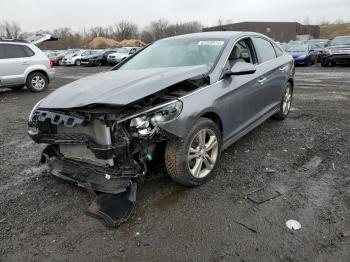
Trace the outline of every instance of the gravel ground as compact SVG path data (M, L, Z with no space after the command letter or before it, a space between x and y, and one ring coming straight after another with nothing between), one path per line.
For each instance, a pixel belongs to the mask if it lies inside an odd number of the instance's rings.
M57 68L57 78L44 93L34 94L26 90L16 92L6 89L0 91L0 261L315 261L350 261L350 67L322 68L318 66L297 67L293 109L287 120L281 122L269 120L226 150L223 154L221 164L214 179L201 187L188 189L177 185L165 176L147 181L139 192L136 213L130 221L116 229L107 228L103 222L86 214L86 206L92 200L86 191L49 176L45 168L36 166L43 146L32 142L26 134L26 121L31 108L39 100L63 84L107 68ZM267 202L256 204L246 197L247 193L263 187L259 194L267 195L278 191L281 195ZM302 227L297 231L290 231L285 224L290 218L300 222Z

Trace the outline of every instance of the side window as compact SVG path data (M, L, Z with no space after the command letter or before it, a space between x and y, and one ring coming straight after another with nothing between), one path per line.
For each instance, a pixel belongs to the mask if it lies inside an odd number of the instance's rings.
M30 57L35 55L35 54L29 47L25 46L20 46L23 51L23 52L25 56L23 57Z
M273 59L277 57L276 56L275 50L271 43L269 41L259 37L254 37L253 40L254 45L260 59L259 60L260 63L262 63Z
M277 57L279 57L283 55L283 51L278 45L274 44L274 46Z
M0 47L0 59L19 58L25 57L29 57L34 55L34 53L29 47L20 45L8 44L1 44Z
M236 44L233 48L228 59L228 61L231 67L236 62L243 62L255 64L254 57L251 47L251 42L249 38L246 39L240 40L240 41L236 43Z

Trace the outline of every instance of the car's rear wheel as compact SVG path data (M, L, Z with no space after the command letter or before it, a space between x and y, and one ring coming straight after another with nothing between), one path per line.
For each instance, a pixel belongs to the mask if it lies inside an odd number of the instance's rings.
M101 60L97 60L99 61L96 61L96 66L101 66L102 65Z
M76 67L77 66L80 66L81 64L81 60L77 59L75 62Z
M34 72L29 75L26 81L26 85L29 90L33 92L41 92L45 90L47 88L48 84L48 80L46 76L42 73L38 72Z
M197 186L202 184L209 180L214 175L214 171L218 163L221 153L221 134L216 124L208 118L200 118L192 127L188 133L187 137L183 139L177 139L168 141L165 154L165 161L167 170L170 177L177 182L186 186Z
M291 84L292 83L288 82L284 90L282 98L280 103L280 107L279 112L274 115L274 118L279 120L283 120L286 119L290 111L292 100L293 89Z

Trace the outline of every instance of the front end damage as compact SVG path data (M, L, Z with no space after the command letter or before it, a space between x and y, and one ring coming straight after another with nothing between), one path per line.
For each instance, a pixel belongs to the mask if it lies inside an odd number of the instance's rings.
M30 115L28 133L33 140L38 143L48 144L42 153L40 162L48 164L52 175L73 183L85 188L93 194L97 193L95 201L91 204L88 210L92 213L101 217L110 225L115 226L127 220L134 210L135 204L137 183L143 180L151 163L152 159L162 159L164 151L164 145L173 135L160 128L160 124L175 120L182 111L182 102L177 98L201 86L196 82L180 83L182 88L176 86L133 103L126 106L93 105L80 108L62 109L40 108L40 101L33 109Z

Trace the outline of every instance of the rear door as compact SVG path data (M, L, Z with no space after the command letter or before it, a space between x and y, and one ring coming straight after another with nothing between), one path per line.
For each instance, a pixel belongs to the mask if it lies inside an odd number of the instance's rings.
M31 59L35 54L29 47L25 45L5 43L0 43L0 85L5 86L17 85L24 84L25 78L25 71L31 64Z
M260 77L257 81L259 85L259 90L256 94L256 101L259 105L259 110L257 113L256 117L259 118L271 112L276 106L280 101L281 88L283 88L283 73L285 70L283 63L279 60L275 50L275 47L273 43L267 39L259 36L255 36L257 37L253 37L253 43L258 57L259 63L256 68L258 73Z

